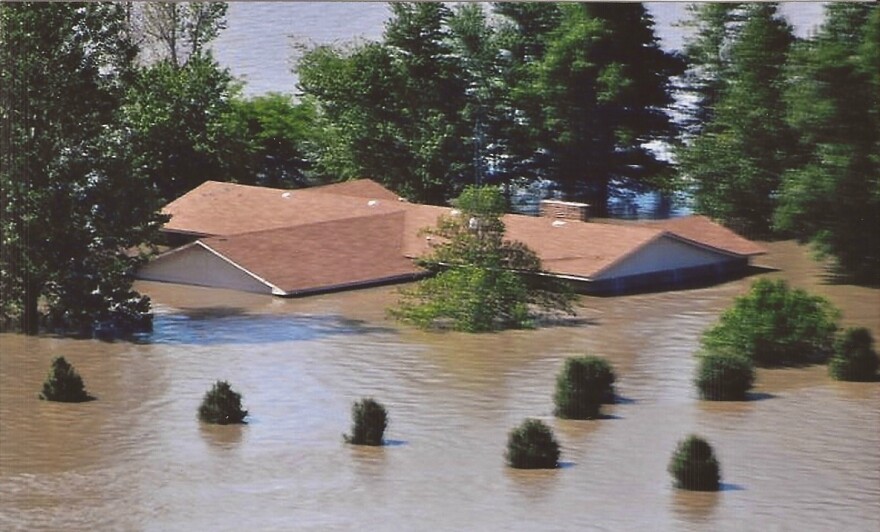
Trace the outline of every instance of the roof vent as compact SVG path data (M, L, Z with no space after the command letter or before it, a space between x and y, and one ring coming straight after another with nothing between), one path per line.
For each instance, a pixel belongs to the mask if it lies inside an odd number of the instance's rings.
M291 197L291 192L285 192L281 194L281 196L282 198L287 199Z
M369 205L367 206L373 207L377 205L378 205L379 202L376 200L369 200L367 204Z
M567 222L560 220L554 220L551 225L554 227L561 227L567 224L565 223Z
M450 215L453 216L457 216L461 214L461 211L458 209L453 209L450 211Z

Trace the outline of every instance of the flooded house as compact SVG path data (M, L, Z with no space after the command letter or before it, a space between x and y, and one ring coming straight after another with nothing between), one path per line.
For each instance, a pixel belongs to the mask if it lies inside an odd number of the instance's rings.
M162 230L176 247L154 258L138 272L139 279L230 289L283 296L297 296L411 281L427 275L415 260L429 251L431 242L420 230L434 226L439 216L456 214L453 208L410 203L373 181L364 179L305 189L285 190L208 181L166 206L164 212L171 217ZM548 274L570 281L579 292L598 294L613 294L719 282L740 276L747 271L751 257L764 253L764 248L701 216L628 224L588 222L587 205L552 201L542 204L541 216L504 215L508 239L524 242L539 255Z

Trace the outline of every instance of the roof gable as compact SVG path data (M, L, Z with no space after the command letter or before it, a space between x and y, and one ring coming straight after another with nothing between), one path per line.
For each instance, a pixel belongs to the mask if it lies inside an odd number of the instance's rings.
M400 211L349 219L337 220L278 229L203 239L201 243L253 275L273 285L284 295L371 283L386 279L418 275L423 271L403 254L404 213Z

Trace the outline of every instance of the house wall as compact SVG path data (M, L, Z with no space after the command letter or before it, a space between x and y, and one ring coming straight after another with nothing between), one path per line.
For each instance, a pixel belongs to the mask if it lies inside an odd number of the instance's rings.
M154 281L204 286L267 294L271 294L271 288L198 244L176 252L156 258L141 268L137 275L139 279Z
M647 274L654 272L683 270L728 262L732 257L724 254L700 248L669 237L661 237L647 245L622 261L596 276L594 280L603 280Z

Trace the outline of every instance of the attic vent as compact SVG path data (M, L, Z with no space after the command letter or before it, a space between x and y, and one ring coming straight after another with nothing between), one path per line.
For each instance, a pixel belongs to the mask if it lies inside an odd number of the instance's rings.
M567 202L556 200L542 200L540 204L540 215L546 217L577 221L588 221L588 213L589 205L584 203Z
M371 207L378 205L379 202L376 200L369 200L367 204Z
M551 225L554 227L561 227L567 224L565 223L567 222L560 220L554 220Z
M291 197L291 193L289 192L285 192L281 194L281 196L282 198L287 199Z

